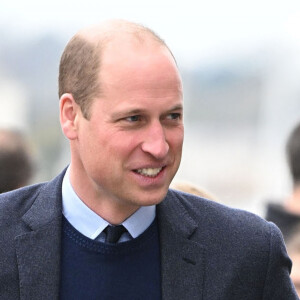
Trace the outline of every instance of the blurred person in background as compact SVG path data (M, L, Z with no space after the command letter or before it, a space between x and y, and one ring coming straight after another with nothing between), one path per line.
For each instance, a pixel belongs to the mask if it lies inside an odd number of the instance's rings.
M71 154L71 164L51 181L24 188L0 195L0 298L5 300L104 299L184 300L197 299L250 300L298 299L290 277L291 263L286 251L279 229L274 225L251 213L235 209L189 194L169 189L170 184L180 165L184 132L182 82L175 59L165 42L150 29L138 24L126 21L114 20L80 31L68 43L62 55L59 74L60 120L63 133L69 141Z
M285 199L284 199L282 204L270 202L267 206L266 219L275 223L281 230L286 241L289 239L290 234L294 229L295 227L300 225L300 122L292 131L289 136L287 141L286 148L286 155L289 168L292 180L293 186L292 193Z
M12 129L4 128L0 128L0 193L10 191L24 186L30 183L33 173L33 165L32 158L29 151L27 142L24 136L20 131Z
M173 183L172 183L170 187L176 190L196 195L203 198L216 201L216 197L210 192L205 189L206 188L200 187L198 186L189 182L178 181Z

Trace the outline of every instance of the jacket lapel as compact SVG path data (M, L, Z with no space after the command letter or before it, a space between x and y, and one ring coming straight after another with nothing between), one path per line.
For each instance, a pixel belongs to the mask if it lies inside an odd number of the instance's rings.
M205 248L201 245L193 240L193 233L197 230L198 226L195 221L191 218L189 211L184 207L174 193L169 192L166 198L158 207L157 212L159 228L161 253L162 298L165 300L182 299L202 299L205 268Z
M20 300L46 299L53 300L59 298L60 264L61 230L62 209L61 208L61 188L63 173L61 175L46 185L40 192L32 206L23 217L24 223L28 226L30 230L23 234L16 237L16 251L19 274L20 288Z
M16 237L16 252L19 272L20 288L20 300L50 299L54 300L59 298L61 235L62 202L61 195L61 188L64 172L51 182L45 185L40 192L32 206L23 217L23 221L30 228L27 232ZM162 298L166 300L181 299L202 299L205 268L204 247L193 240L193 235L199 226L191 217L188 210L182 204L175 193L169 192L166 198L157 208L160 240L161 256Z

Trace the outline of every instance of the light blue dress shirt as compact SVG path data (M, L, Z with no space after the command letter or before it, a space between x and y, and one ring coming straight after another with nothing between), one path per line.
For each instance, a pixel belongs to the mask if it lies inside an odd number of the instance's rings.
M87 206L84 203L76 194L71 184L69 177L69 167L65 174L62 185L62 196L63 214L72 226L85 236L91 239L96 239L101 242L105 242L105 233L103 231L110 223L105 220L93 211ZM119 242L124 242L137 237L145 231L151 224L155 218L156 212L155 205L151 206L142 206L121 224L129 231L123 234L119 240Z

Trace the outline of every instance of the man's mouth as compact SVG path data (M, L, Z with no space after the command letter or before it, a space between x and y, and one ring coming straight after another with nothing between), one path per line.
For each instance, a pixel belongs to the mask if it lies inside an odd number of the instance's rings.
M164 168L162 167L158 168L144 168L133 170L137 173L147 177L154 177L158 175L161 171Z

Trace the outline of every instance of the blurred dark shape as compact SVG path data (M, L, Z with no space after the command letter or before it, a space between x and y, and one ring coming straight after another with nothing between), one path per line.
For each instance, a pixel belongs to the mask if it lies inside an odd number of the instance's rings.
M0 129L0 193L6 192L12 190L19 188L28 184L33 174L33 163L29 153L28 146L25 139L23 135L20 131L9 129Z
M270 221L276 224L280 229L284 237L284 240L287 241L290 237L293 228L295 228L299 223L300 225L300 215L297 214L293 212L287 211L287 210L284 205L270 202L267 206L267 211L265 216L266 220Z
M300 226L300 122L292 131L287 141L286 148L286 152L288 164L292 179L293 183L293 189L291 195L284 200L283 204L269 203L267 207L266 219L275 223L281 230L286 241L289 239L292 233L297 226Z
M288 162L290 171L292 176L294 188L294 190L298 189L300 185L300 124L298 124L294 129L291 134L288 140L286 148Z

